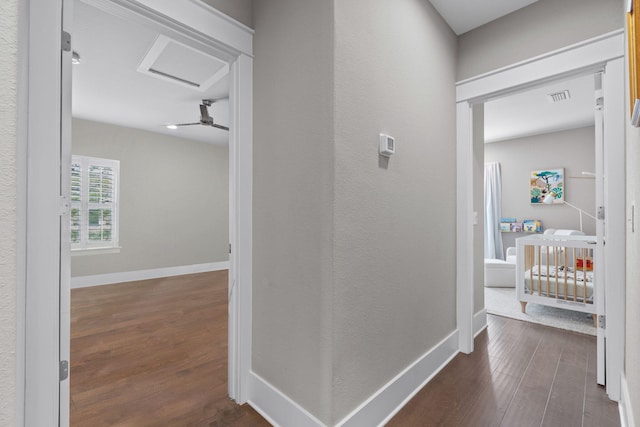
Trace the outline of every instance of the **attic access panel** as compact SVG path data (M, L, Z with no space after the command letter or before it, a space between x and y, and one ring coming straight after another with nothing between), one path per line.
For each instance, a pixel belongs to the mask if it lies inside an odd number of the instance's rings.
M163 35L159 35L156 39L138 67L137 71L154 77L202 92L206 90L226 75L229 70L229 65L221 60Z

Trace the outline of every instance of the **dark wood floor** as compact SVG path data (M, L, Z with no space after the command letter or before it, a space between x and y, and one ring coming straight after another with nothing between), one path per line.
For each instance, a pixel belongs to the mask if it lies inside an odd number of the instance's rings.
M72 290L71 337L71 426L83 427L118 426L270 426L249 406L236 406L227 396L227 271L184 276Z
M530 426L569 427L573 426L596 427L620 426L617 404L607 398L604 389L596 384L596 345L594 337L505 318L488 315L488 328L475 339L475 352L469 355L459 354L392 419L387 426Z
M129 426L164 426L257 427L270 425L248 406L237 406L227 398L227 275L226 271L72 290L71 361L71 423L72 427ZM620 426L617 406L595 382L595 338L495 316L488 316L489 328L476 338L474 354L460 354L429 383L389 422L389 426L601 426Z

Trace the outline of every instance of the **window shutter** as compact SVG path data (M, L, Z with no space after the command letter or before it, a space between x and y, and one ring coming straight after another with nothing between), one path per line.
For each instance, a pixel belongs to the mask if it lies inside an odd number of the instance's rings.
M117 221L118 213L118 205L117 201L118 191L119 162L115 160L103 159L80 156L73 156L71 171L71 239L72 249L88 249L117 247L118 243Z
M70 229L71 242L72 246L80 244L82 237L82 219L81 212L82 190L82 164L74 157L71 166L71 209L70 220L71 222Z

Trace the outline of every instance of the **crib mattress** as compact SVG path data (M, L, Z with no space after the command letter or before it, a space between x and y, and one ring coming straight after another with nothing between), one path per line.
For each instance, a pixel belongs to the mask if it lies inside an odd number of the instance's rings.
M541 295L552 298L563 299L574 301L574 294L579 302L593 303L593 271L574 270L574 268L561 266L560 267L550 266L535 266L525 272L525 292L529 294ZM585 297L585 279L586 281L586 300Z

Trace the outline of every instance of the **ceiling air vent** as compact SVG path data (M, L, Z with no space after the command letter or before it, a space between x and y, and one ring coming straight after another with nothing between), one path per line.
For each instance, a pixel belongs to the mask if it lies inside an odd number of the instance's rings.
M203 92L215 83L228 74L229 68L228 64L206 53L171 39L163 35L159 35L141 62L137 70L142 73L173 83Z
M561 91L549 94L547 95L549 103L555 103L564 101L570 99L570 94L568 90L563 90L565 91Z

